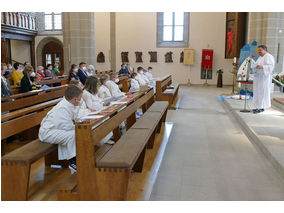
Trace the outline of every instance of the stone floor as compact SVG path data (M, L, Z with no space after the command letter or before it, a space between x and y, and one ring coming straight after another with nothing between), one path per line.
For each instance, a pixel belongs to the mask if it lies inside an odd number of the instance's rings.
M154 186L151 195L150 200L183 200L187 201L228 200L284 200L284 183L283 179L267 158L251 143L233 117L223 107L221 102L215 100L221 93L230 93L231 87L223 88L195 86L188 87L182 86L179 92L181 98L178 110L172 110L168 111L167 121L174 122L173 129L166 148L164 157Z

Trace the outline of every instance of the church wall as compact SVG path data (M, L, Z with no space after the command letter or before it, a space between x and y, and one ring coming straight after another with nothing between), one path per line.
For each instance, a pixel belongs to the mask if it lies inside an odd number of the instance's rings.
M96 12L95 15L95 54L96 60L95 69L99 71L104 71L109 70L111 69L110 60L110 13L102 12ZM105 56L105 63L97 63L97 56L99 52L103 52Z
M35 43L36 57L35 59L36 67L38 66L42 66L42 60L41 62L42 54L41 52L38 52L38 47L40 43L43 39L50 38L55 38L62 42L63 44L63 35L40 35L35 37ZM42 46L41 50L43 48Z
M224 59L225 45L225 21L226 13L190 13L189 48L195 49L195 64L192 66L186 66L179 62L180 58L180 54L184 48L156 48L156 34L157 26L156 13L147 12L143 13L136 13L116 13L116 61L117 72L120 68L121 62L121 52L124 51L129 52L129 60L131 65L136 68L141 65L146 69L149 65L153 67L153 76L162 76L168 74L172 74L174 81L181 83L187 83L189 78L192 84L202 84L206 81L200 79L201 58L202 48L210 48L214 49L213 76L213 80L208 80L209 85L210 84L216 85L217 79L215 72L218 68L223 68L224 72L223 79L224 84L230 85L232 81L232 74L228 71L231 71L233 59ZM149 63L150 57L148 51L158 51L158 63ZM143 63L135 63L135 52L139 51L143 52ZM165 59L164 55L169 51L173 52L173 63L164 63Z
M29 42L28 41L16 40L10 40L11 46L11 58L16 61L23 63L26 61L31 61L30 46Z

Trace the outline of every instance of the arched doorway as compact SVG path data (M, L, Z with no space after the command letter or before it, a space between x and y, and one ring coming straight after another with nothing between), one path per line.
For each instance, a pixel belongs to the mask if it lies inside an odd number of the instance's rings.
M46 43L42 50L42 63L45 68L47 64L52 64L54 68L55 63L56 64L60 64L59 65L60 74L57 75L63 75L64 71L64 63L63 58L64 60L63 52L63 48L61 45L54 41L48 41L50 42Z

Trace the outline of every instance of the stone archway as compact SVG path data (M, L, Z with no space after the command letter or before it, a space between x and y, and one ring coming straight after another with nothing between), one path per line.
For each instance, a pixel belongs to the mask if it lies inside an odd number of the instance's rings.
M43 49L45 46L47 44L52 41L58 44L63 48L63 42L58 39L54 37L46 37L41 40L37 46L36 50L37 66L41 66L43 65L42 54Z

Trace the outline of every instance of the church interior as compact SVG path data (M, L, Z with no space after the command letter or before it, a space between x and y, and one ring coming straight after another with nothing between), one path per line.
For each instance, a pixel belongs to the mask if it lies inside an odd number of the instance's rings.
M1 201L8 201L284 201L284 12L3 12L1 19ZM67 103L64 109L80 108L78 116L66 117L62 111L63 100ZM101 98L100 93L102 86L109 91L110 96ZM72 121L72 127L65 127L60 118ZM87 94L98 98L86 100ZM49 130L46 126L53 122L51 118L56 119ZM118 95L114 95L114 87L119 89ZM268 74L261 74L265 80L259 77L261 71ZM80 95L72 96L79 91ZM101 106L96 105L99 99Z

